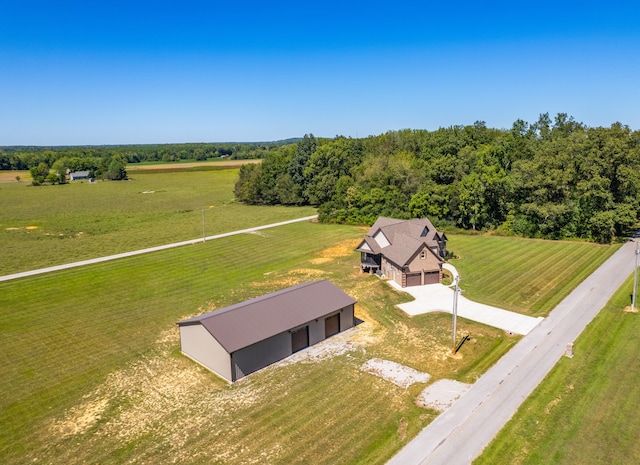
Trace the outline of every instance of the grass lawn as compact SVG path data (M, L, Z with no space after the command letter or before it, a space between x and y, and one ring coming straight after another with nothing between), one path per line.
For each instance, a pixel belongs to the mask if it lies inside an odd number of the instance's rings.
M373 276L360 274L358 266L359 255L353 251L365 230L357 227L300 223L154 254L0 284L0 364L2 368L0 408L0 454L6 463L32 462L36 458L45 463L110 463L176 461L188 463L383 463L436 416L435 412L418 408L414 402L424 383L405 390L360 370L362 363L373 357L382 357L434 375L432 381L445 377L471 383L519 340L496 329L462 320L458 322L460 334L470 332L475 342L463 345L461 359L448 358L451 316L436 314L408 318L393 305L407 299ZM300 282L327 277L357 299L356 316L364 321L354 337L355 345L345 353L326 360L273 366L230 386L180 354L176 320L231 304ZM474 240L455 235L450 242L462 255ZM537 241L516 241L519 247L538 246ZM560 249L555 259L562 261Z
M640 402L638 348L640 344L640 315L622 312L629 302L632 285L632 276L621 288L576 341L574 359L563 358L542 383L524 403L514 417L498 435L475 464L509 463L514 464L623 464L640 463L640 443L637 438L640 427L640 417L635 413Z
M451 240L448 246L461 259L451 261L461 274L461 285L466 297L479 302L534 316L545 316L572 290L616 251L619 245L609 246L568 241L549 241L493 236L482 236L481 240L474 236L458 235L449 235Z
M408 299L375 277L360 273L355 248L367 228L304 222L146 255L0 283L0 454L3 463L159 463L383 463L437 415L414 404L425 383L404 389L360 370L362 363L377 356L432 374L432 382L443 377L471 383L519 340L499 330L459 319L459 335L470 333L474 342L463 345L460 358L449 358L451 316L440 313L409 318L393 305ZM233 203L232 189L237 170L136 174L132 181L32 188L18 183L0 185L3 208L0 244L10 263L1 274L199 237L205 207L207 235L313 214L313 209L298 208L250 207ZM278 364L254 374L231 386L180 354L176 321L305 281L328 278L357 300L356 316L365 322L356 328L345 351L322 360ZM510 238L451 235L449 245L461 258L456 260L466 297L535 314L546 312L616 248L581 243L533 241ZM521 293L534 283L536 292Z
M151 170L131 173L131 180L116 182L75 182L65 185L32 187L28 182L0 183L0 202L2 209L0 220L0 248L2 255L0 262L0 275L8 274L196 238L203 236L203 211L206 236L316 214L315 208L242 206L234 201L233 186L237 178L237 168L212 171L188 171L161 173Z
M370 357L381 356L439 376L471 381L517 341L498 330L470 323L464 328L473 332L477 343L466 345L461 359L448 358L450 316L437 315L409 318L392 306L404 298L375 277L359 273L359 255L353 251L365 229L355 227L301 223L168 251L0 284L2 389L5 394L0 400L0 453L9 464L33 461L76 463L89 462L111 463L168 460L196 463L289 463L312 458L315 463L381 463L432 419L435 414L414 405L420 386L405 390L358 369ZM231 387L180 354L176 320L301 282L328 277L360 301L355 314L365 322L358 328L359 348L327 361L268 368Z

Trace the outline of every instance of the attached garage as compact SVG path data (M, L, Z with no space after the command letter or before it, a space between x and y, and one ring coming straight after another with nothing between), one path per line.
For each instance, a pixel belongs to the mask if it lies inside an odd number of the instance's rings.
M355 300L329 281L323 280L298 285L209 313L178 322L182 352L186 355L225 379L232 382L269 365L354 325L354 310Z
M422 285L422 274L420 273L414 273L412 274L406 274L406 286L410 287L411 286L418 286Z
M430 284L436 284L440 283L440 274L439 270L434 272L425 272L424 277L424 283L425 285Z

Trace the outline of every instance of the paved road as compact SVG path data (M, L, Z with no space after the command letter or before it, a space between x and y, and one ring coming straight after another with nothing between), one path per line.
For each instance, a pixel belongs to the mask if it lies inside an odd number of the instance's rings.
M297 222L307 221L317 218L317 214L316 215L300 218L267 225L260 226L206 237L159 246L128 252L97 258L60 265L29 271L12 274L10 275L0 276L0 282L41 274L103 262L128 257L169 249L177 247L199 243L206 241L227 237L234 235L255 232L261 230L289 224Z
M511 417L524 400L542 380L564 353L567 343L573 342L586 326L634 270L635 258L635 242L628 242L569 295L532 331L476 382L468 392L424 429L388 463L393 465L426 464L467 464L476 458ZM582 350L578 345L576 351Z

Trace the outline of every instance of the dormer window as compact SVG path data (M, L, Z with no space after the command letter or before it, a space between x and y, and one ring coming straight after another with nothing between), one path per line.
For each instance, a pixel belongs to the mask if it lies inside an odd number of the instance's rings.
M428 227L425 226L421 234L421 237L426 237L429 232L429 231Z

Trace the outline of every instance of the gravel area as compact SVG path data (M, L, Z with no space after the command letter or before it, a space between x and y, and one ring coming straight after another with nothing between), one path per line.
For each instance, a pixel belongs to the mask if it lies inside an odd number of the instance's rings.
M405 389L415 383L426 383L431 378L430 374L418 371L392 361L384 360L379 358L375 358L369 360L362 365L361 369L366 372L379 376Z
M424 389L418 397L417 402L420 406L433 409L442 412L448 408L471 387L471 385L452 380L444 379L436 382Z

